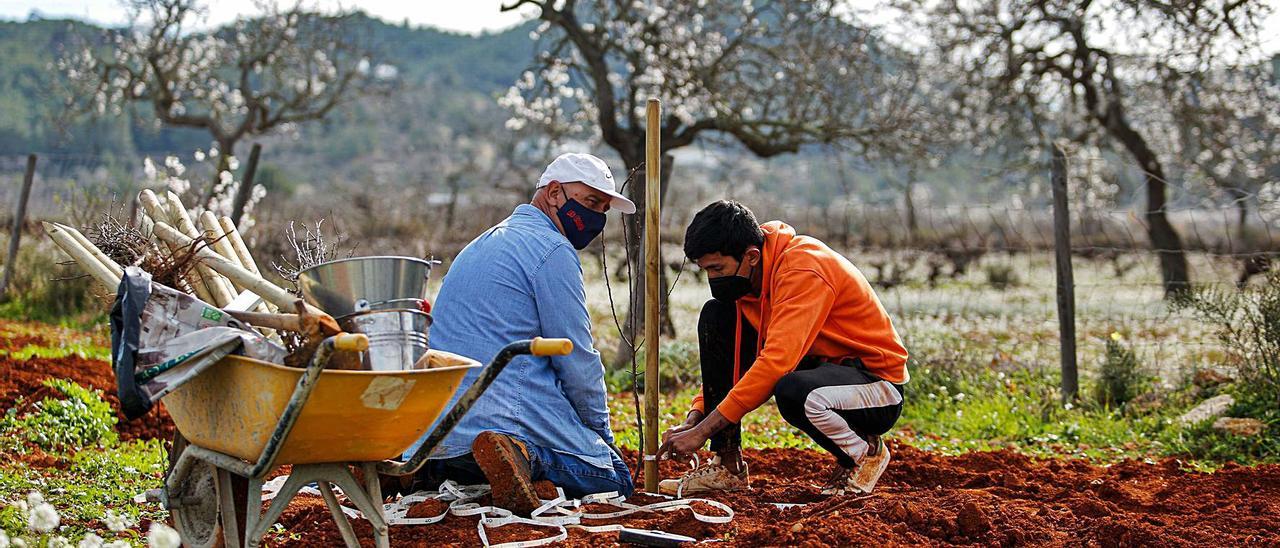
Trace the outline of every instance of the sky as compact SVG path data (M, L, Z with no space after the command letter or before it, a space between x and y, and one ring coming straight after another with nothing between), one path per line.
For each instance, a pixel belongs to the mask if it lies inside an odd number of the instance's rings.
M503 2L499 0L370 0L351 1L319 0L306 2L310 6L318 5L327 10L342 7L353 8L357 7L379 18L397 23L408 19L411 24L429 26L472 34L509 28L532 16L527 5L523 14L499 11ZM46 18L69 17L88 20L102 24L118 25L127 22L127 15L121 0L0 0L0 19L25 20L34 10ZM208 24L216 26L233 20L238 13L257 13L253 0L218 0L204 3L209 6Z
M514 0L303 0L306 5L327 11L342 8L358 8L389 22L398 23L407 19L411 24L473 34L504 30L533 17L537 8L528 5L516 12L501 12L501 5ZM0 19L24 20L35 11L47 18L58 17L72 17L109 25L119 25L128 21L122 0L0 0ZM205 25L216 26L232 21L239 13L258 13L254 0L218 0L201 2L209 7ZM1273 9L1272 16L1264 22L1262 36L1262 51L1269 54L1280 51L1280 0L1262 0ZM885 14L864 10L857 14L866 21L883 24ZM291 0L280 0L281 5L289 4Z

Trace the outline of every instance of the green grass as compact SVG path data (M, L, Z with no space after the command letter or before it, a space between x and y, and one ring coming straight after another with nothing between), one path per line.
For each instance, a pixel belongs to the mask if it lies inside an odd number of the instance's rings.
M1185 410L1217 392L1196 387L1188 382L1162 385L1142 383L1146 403L1114 407L1092 400L1096 385L1109 379L1087 377L1076 401L1064 405L1060 391L1061 377L1055 368L1021 362L1012 356L979 352L976 347L1010 335L1002 333L961 333L940 331L916 335L909 344L913 353L903 415L891 435L923 449L949 454L1007 448L1041 457L1072 456L1103 462L1126 458L1147 459L1177 456L1196 468L1212 468L1229 461L1245 464L1280 461L1280 411L1231 386L1239 401L1230 415L1260 418L1270 426L1262 435L1247 439L1212 430L1208 424L1184 426L1175 421ZM663 391L660 432L682 422L698 389L696 347L667 343L662 357L663 379L692 377L695 381ZM744 418L743 440L746 447L784 447L817 448L811 440L780 417L772 400ZM609 374L610 407L620 446L639 447L629 372L616 371ZM1114 346L1117 341L1099 338L1086 344L1096 344L1104 357L1107 340Z

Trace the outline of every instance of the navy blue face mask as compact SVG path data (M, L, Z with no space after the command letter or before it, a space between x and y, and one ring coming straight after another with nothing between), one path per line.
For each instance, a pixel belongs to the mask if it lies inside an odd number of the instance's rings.
M557 210L557 215L563 227L566 237L575 249L582 250L601 233L608 217L604 214L590 209L570 197L566 203Z

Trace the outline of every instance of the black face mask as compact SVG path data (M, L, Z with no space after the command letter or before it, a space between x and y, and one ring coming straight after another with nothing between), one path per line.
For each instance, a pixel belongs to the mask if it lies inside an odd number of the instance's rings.
M752 291L752 284L750 276L754 273L754 265L747 276L733 275L712 278L708 278L711 293L714 298L723 302L730 303L734 302Z

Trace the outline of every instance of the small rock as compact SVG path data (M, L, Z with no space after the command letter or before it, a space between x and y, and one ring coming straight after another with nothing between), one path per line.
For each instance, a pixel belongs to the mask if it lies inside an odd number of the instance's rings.
M958 527L963 534L970 537L979 535L989 529L988 519L984 512L974 502L966 502L958 514L956 519Z
M792 533L798 533L802 531L804 527L802 523L798 522L797 522L790 529Z
M1199 369L1193 376L1192 382L1197 386L1204 388L1208 388L1233 382L1233 378L1218 371L1211 369Z
M1185 413L1179 418L1179 422L1184 425L1191 425L1206 420L1222 416L1235 402L1234 398L1229 394L1222 394L1201 402L1195 407Z
M1257 419L1245 418L1221 417L1214 422L1212 427L1217 430L1222 431L1239 436L1255 436L1261 433L1265 428L1265 423Z

